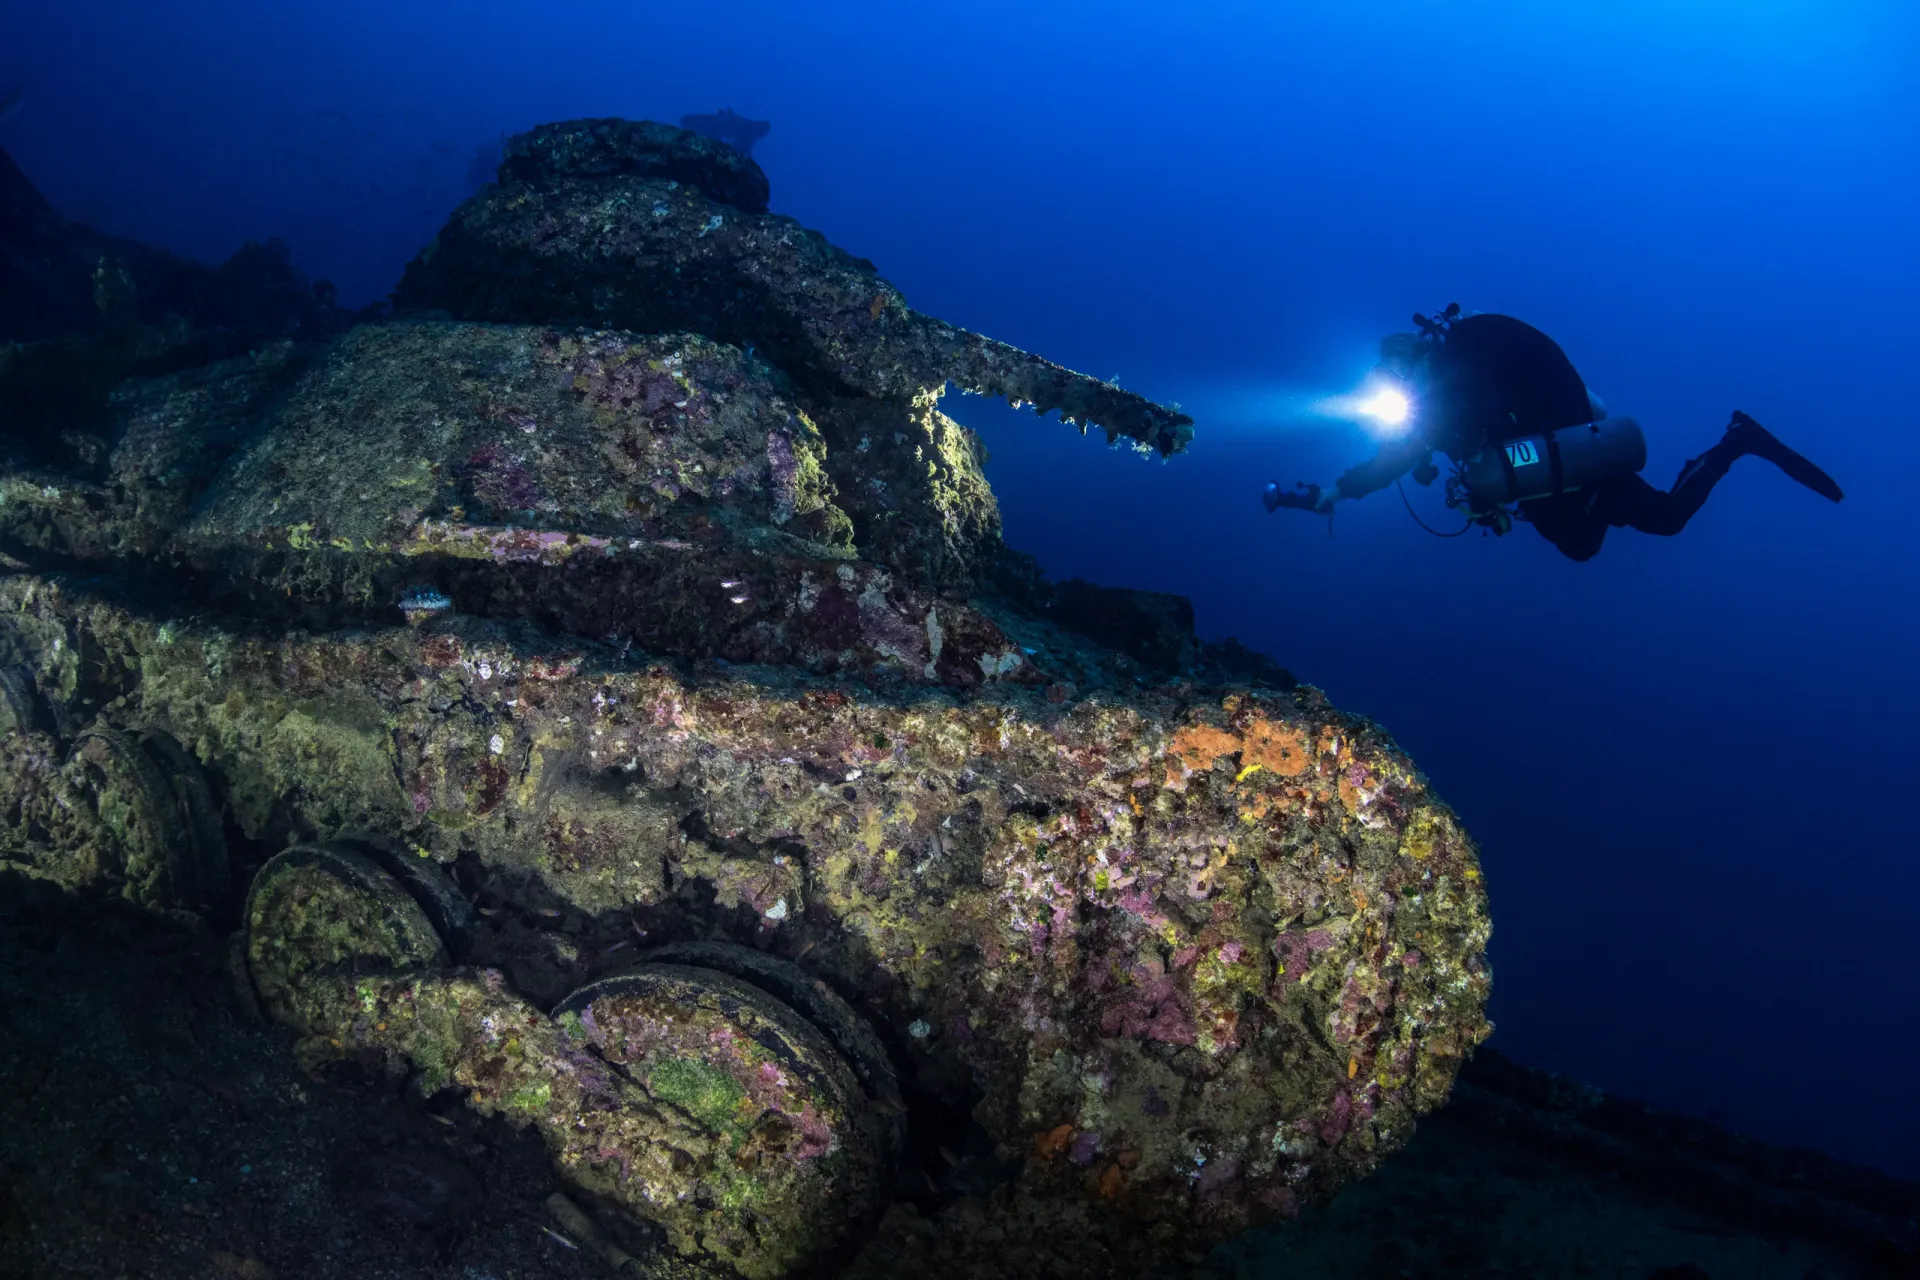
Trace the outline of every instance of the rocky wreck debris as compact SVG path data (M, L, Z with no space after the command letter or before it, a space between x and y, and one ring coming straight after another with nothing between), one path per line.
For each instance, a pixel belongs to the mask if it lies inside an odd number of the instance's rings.
M105 455L109 394L127 378L156 376L261 349L279 341L321 341L344 331L357 317L336 304L331 284L308 281L294 269L285 242L248 243L219 267L207 267L153 246L103 233L60 216L4 152L0 152L0 435L14 459L73 472L94 472Z
M1559 1076L1523 1067L1493 1049L1481 1053L1464 1073L1448 1111L1456 1121L1579 1166L1665 1201L1743 1219L1773 1233L1801 1236L1855 1255L1888 1276L1912 1274L1920 1267L1920 1183L1843 1162L1807 1149L1780 1147L1731 1131L1716 1122L1623 1097Z
M529 134L409 274L402 299L449 309L116 387L93 464L60 469L30 458L0 468L1 863L49 882L224 921L251 880L236 969L312 1059L370 1063L541 1133L558 1169L627 1250L750 1277L847 1264L851 1274L1114 1275L1160 1267L1330 1192L1402 1144L1485 1033L1487 903L1471 841L1388 739L1246 650L1197 642L1184 601L1043 580L1003 546L973 437L937 410L948 375L1054 406L1170 448L1185 440L1179 415L909 311L871 270L786 221L718 202L706 186L750 202L758 170L727 147L664 127L588 121Z
M770 131L770 122L754 120L736 113L730 106L713 113L699 113L682 116L680 122L682 128L724 142L744 156L751 156L754 144Z
M0 151L0 343L32 343L107 332L137 324L190 331L225 330L244 340L327 338L341 331L354 317L335 305L331 284L306 280L291 265L289 248L283 241L249 242L219 267L208 267L148 244L100 232L59 215L6 153Z

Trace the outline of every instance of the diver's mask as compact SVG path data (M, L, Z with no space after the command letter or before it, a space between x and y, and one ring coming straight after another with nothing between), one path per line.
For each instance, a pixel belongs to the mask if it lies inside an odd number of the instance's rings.
M1377 374L1409 383L1424 372L1431 348L1429 340L1420 333L1399 332L1386 335L1380 342L1380 361L1376 368Z
M1355 408L1373 423L1377 436L1402 436L1420 428L1419 407L1432 383L1432 366L1436 350L1444 343L1451 326L1463 313L1459 303L1451 303L1432 317L1417 313L1412 317L1417 331L1387 334L1380 342L1380 359L1360 396L1353 401Z

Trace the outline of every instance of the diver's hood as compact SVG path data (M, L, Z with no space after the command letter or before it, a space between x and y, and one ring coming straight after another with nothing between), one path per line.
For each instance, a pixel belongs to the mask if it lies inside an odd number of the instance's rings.
M1400 376L1407 376L1426 359L1430 349L1429 343L1424 335L1412 332L1398 332L1386 335L1380 342L1381 367L1383 371Z

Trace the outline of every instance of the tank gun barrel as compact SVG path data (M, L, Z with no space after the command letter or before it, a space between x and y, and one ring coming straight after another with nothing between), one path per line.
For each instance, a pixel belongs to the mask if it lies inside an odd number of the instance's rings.
M1111 445L1126 437L1167 457L1183 451L1194 435L1190 416L1114 385L1071 370L1016 347L921 316L930 328L942 330L954 353L947 365L947 379L968 393L997 395L1017 405L1030 405L1041 415L1058 410L1062 421L1102 430Z

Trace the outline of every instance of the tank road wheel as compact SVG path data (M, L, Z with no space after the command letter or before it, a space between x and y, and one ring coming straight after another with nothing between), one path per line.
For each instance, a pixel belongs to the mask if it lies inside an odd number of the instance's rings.
M0 666L0 736L15 732L26 733L38 727L40 717L37 713L33 678L25 667L16 666Z
M871 1025L824 982L791 963L746 946L720 941L690 941L663 946L646 952L641 958L647 962L694 966L723 972L763 990L802 1015L828 1038L851 1066L865 1094L889 1170L898 1160L905 1141L905 1108L891 1060Z
M561 1001L554 1016L571 1037L582 1038L637 1091L627 1122L645 1146L612 1163L587 1150L562 1156L575 1180L602 1195L625 1201L663 1227L680 1252L718 1257L747 1277L775 1277L816 1261L853 1239L874 1220L890 1173L890 1152L857 1075L826 1034L763 988L712 968L646 962L622 974L597 981Z
M264 1008L276 1019L315 1034L327 1034L329 979L352 975L440 969L448 963L444 946L426 914L389 874L364 855L342 846L295 846L270 859L254 878L245 911L247 966Z
M192 756L168 734L154 731L143 733L138 740L142 751L161 768L174 798L176 819L191 857L193 891L200 910L213 911L226 906L234 891L231 869L219 807L203 770Z
M213 914L225 906L231 891L230 871L217 807L198 764L166 734L149 733L138 738L112 728L97 725L81 733L75 741L65 770L75 812L90 812L100 827L93 835L106 846L99 850L100 870L108 878L120 880L123 895L143 905ZM85 843L87 834L75 831L68 836Z
M883 1054L866 1064L869 1087L835 1043L857 1043L854 1012L778 961L761 968L758 984L710 967L652 962L592 984L563 1000L550 1017L508 989L496 971L452 967L434 922L411 891L374 861L344 844L294 847L270 860L256 878L247 903L245 953L254 984L271 1015L308 1033L307 1047L342 1057L374 1054L413 1063L425 1091L460 1087L471 1107L540 1128L563 1177L660 1230L675 1253L753 1280L769 1280L826 1262L873 1222L891 1171L893 1129L874 1118L871 1090L897 1097ZM776 983L839 1027L830 1035L765 988ZM699 954L747 971L750 963L723 951Z
M399 842L372 834L357 832L340 834L328 846L361 854L393 877L425 914L455 963L463 962L471 949L477 922L476 910L441 865L418 855Z

